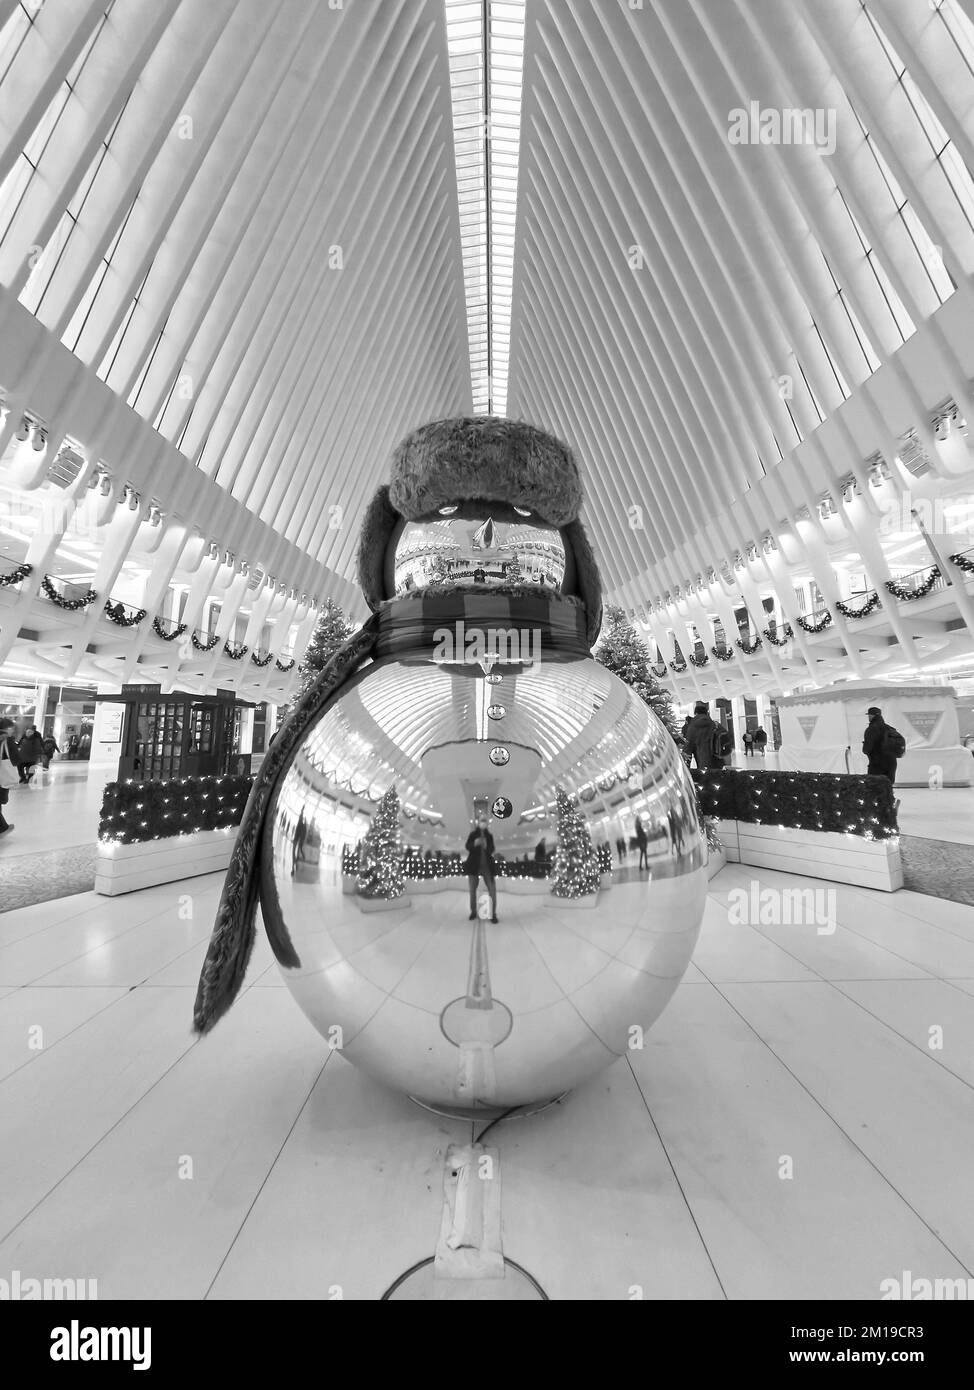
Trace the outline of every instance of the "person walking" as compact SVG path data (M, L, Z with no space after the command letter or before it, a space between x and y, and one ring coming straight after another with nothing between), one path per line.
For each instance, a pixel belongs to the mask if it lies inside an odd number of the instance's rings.
M905 753L905 742L900 734L884 721L881 710L877 707L870 707L867 711L869 722L864 733L862 752L868 759L867 775L888 777L891 783L895 785L897 759Z
M754 734L749 730L745 730L743 737L743 741L745 757L751 756L754 745Z
M77 759L80 742L79 736L76 731L72 730L69 735L67 750L67 755L68 759L73 760Z
M699 700L695 705L693 717L688 728L687 737L688 761L690 756L695 757L697 769L723 769L726 754L721 753L720 749L726 745L727 732L710 717L707 704Z
M756 752L759 752L762 757L764 757L768 736L762 726L758 726L754 731L753 736L753 741Z
M33 779L35 765L43 759L43 738L35 726L30 726L19 742L18 751L20 762L19 774L21 783L27 784Z
M53 735L49 734L43 738L42 747L42 767L45 772L49 769L53 756L61 751Z
M496 896L496 884L493 865L494 841L489 829L486 815L481 813L474 828L467 837L466 844L467 858L464 865L464 870L468 877L470 902L469 920L474 921L477 917L477 894L479 879L483 879L490 897L492 912L491 922L497 923Z
M13 735L14 728L12 719L4 717L0 719L0 836L14 829L13 824L7 822L4 815L4 808L8 801L10 789L18 783L19 758Z
M644 867L649 870L648 857L648 839L645 829L642 824L641 819L637 816L635 824L635 835L639 852L639 861L638 868L640 871Z

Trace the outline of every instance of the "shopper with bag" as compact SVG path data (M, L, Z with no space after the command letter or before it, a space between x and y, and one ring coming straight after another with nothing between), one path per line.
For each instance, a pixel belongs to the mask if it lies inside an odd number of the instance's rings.
M7 804L10 789L18 785L19 779L19 760L13 737L13 721L8 718L0 718L0 836L14 829L13 825L8 823L4 817L3 808Z

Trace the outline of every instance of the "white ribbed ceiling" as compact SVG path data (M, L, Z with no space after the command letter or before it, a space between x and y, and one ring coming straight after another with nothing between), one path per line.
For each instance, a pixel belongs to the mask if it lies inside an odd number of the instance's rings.
M51 334L220 488L323 567L321 594L352 577L359 518L399 436L430 417L492 408L549 427L575 445L588 476L587 516L612 595L636 609L794 524L795 511L847 476L862 480L871 454L890 458L905 427L927 445L930 408L948 398L973 420L970 314L937 312L970 304L974 248L974 0L311 0L0 0L0 282ZM733 143L731 112L807 109L834 123L835 148ZM71 435L72 397L63 395L59 427Z
M941 329L905 369L899 351L962 284L968 298L974 261L974 7L971 0L671 0L603 4L582 0L530 0L526 33L509 412L566 434L588 467L588 516L610 589L637 608L731 558L765 530L776 536L799 504L815 503L817 488L863 469L872 449L894 455L894 414L929 433L926 410L951 395L971 421L972 333L960 352ZM731 112L808 109L835 135L834 152L822 154L812 144L735 144ZM845 426L817 458L815 431L858 394ZM880 401L859 389L894 360Z
M390 448L404 432L431 416L470 412L471 394L443 0L111 0L34 0L23 4L0 0L0 279L43 324L136 411L221 487L323 565L351 575L361 509L387 468Z

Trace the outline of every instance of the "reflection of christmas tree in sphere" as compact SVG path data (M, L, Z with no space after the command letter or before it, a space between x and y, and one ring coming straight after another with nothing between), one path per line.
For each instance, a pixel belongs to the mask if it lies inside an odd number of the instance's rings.
M551 891L555 897L575 899L598 891L600 874L598 859L585 821L572 804L564 789L558 788L556 793L558 842L553 867Z
M400 802L394 785L383 795L362 845L357 885L361 896L372 899L394 899L404 894L404 881L399 823Z

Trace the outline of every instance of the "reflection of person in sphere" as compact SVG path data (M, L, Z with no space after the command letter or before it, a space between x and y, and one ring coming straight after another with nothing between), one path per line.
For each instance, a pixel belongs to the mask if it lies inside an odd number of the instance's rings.
M490 896L492 911L492 922L497 923L496 898L496 886L493 863L494 841L489 829L486 815L480 813L476 825L467 837L466 844L467 857L464 868L468 877L470 897L470 911L469 920L474 921L477 916L477 892L479 879L483 878Z
M648 870L649 866L648 859L648 838L645 829L642 824L641 819L637 817L635 823L635 836L639 853L639 862L638 867L640 870L644 867Z
M303 809L295 827L292 845L292 877L296 875L298 862L304 858L304 850L308 834L308 828Z

